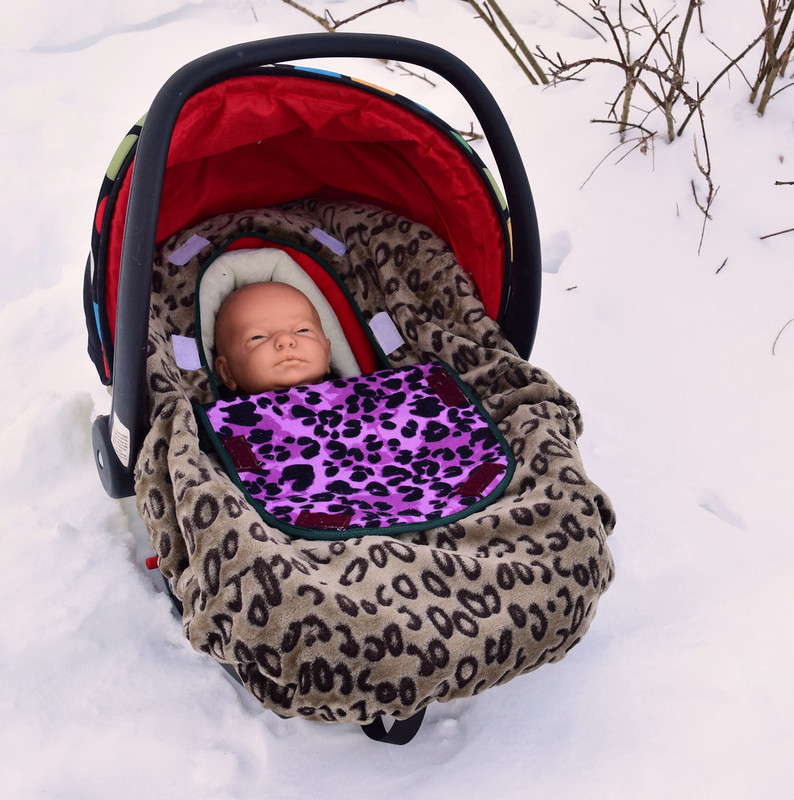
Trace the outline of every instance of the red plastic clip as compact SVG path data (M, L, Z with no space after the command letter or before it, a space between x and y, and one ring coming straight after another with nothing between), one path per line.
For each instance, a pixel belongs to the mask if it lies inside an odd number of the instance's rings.
M145 562L147 569L152 570L157 569L159 565L159 556L155 555L147 558Z

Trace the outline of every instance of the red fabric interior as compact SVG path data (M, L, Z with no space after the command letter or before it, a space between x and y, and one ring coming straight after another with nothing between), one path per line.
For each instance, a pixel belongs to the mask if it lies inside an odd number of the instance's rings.
M307 196L340 199L355 198L378 205L425 224L452 246L461 265L475 279L489 316L497 317L501 298L505 246L499 217L480 175L449 138L424 119L380 95L374 95L357 87L298 76L259 75L237 78L212 86L189 99L181 112L171 142L159 218L157 242L209 216L257 207L266 207ZM117 281L123 230L132 170L127 171L113 212L108 247L107 302L111 331L115 337Z
M248 249L271 247L284 251L301 266L329 302L337 317L362 373L373 372L378 366L375 351L346 295L333 278L310 255L295 249L265 241L257 237L243 237L233 242L226 250Z

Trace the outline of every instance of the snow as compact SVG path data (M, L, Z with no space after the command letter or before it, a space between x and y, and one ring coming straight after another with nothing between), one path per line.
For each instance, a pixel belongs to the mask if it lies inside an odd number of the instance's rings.
M786 796L794 741L792 587L794 495L792 484L794 324L794 277L791 273L793 234L759 238L794 225L792 187L773 184L794 178L794 91L782 92L759 119L736 69L707 99L706 118L714 180L719 189L698 255L703 218L694 204L690 182L705 191L692 154L695 124L672 146L660 134L646 156L620 147L597 166L618 143L608 127L589 124L620 88L607 69L590 71L586 81L543 90L531 86L466 4L453 0L411 0L358 19L349 30L395 33L430 40L469 60L492 89L514 129L535 195L545 255L543 310L533 361L551 372L581 402L587 429L580 443L589 473L615 501L619 523L611 542L618 573L584 642L567 659L470 700L431 706L417 740L402 749L376 745L353 726L327 726L265 714L218 666L188 646L157 575L143 568L151 547L131 500L113 501L104 494L93 466L89 425L110 403L85 353L82 278L97 190L112 152L170 74L192 58L233 43L320 28L278 0L60 0L29 0L0 10L2 222L4 246L0 357L7 385L0 428L0 531L0 773L7 798L241 798L456 797L737 798ZM595 33L546 0L504 0L503 6L530 43L576 55L601 48ZM460 128L469 128L468 111L451 92L375 62L323 64L411 95ZM756 4L735 4L729 16L707 1L702 8L708 36L730 53L740 50L760 23ZM706 83L724 61L701 36L688 69ZM343 18L370 3L306 1L310 9Z

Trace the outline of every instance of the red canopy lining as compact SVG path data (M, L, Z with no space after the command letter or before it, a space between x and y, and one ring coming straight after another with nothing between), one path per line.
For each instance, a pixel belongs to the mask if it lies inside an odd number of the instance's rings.
M157 232L157 242L212 215L274 205L312 195L328 199L360 199L427 225L453 248L460 264L475 280L489 316L497 317L501 299L505 252L501 220L481 174L451 139L428 121L381 94L375 94L354 85L300 76L255 75L236 78L214 85L190 98L182 109L171 140ZM107 305L111 334L114 338L118 275L124 224L133 169L125 174L111 220L106 271Z

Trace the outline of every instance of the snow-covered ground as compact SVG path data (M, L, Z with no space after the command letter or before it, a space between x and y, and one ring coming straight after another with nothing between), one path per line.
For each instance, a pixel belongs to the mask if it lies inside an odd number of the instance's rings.
M567 659L466 702L433 705L417 740L402 749L373 744L353 726L325 726L268 715L184 639L158 578L142 566L150 547L132 501L114 502L104 494L92 464L90 420L110 407L86 354L81 289L96 193L114 148L173 71L194 57L235 42L320 29L281 0L29 0L0 10L0 215L4 245L0 318L0 361L5 381L0 429L0 795L15 800L106 798L494 798L783 798L791 796L791 754L794 750L792 583L793 564L794 323L782 330L794 316L794 233L760 240L760 236L794 226L794 187L773 183L794 180L794 89L784 91L758 119L737 69L707 99L706 121L717 196L698 256L702 221L689 182L704 188L692 154L695 125L672 146L660 135L647 155L617 150L586 180L616 142L607 127L590 125L619 90L619 76L602 68L585 81L543 91L532 87L468 6L458 0L410 0L358 20L349 30L395 33L433 41L467 59L491 87L514 128L535 194L546 261L542 319L533 358L578 398L587 422L581 445L589 473L615 501L619 523L611 542L618 574L586 639ZM504 0L502 4L528 41L550 52L606 54L594 33L550 0ZM471 121L457 99L441 87L368 63L327 65L409 94L462 129ZM761 23L757 2L703 5L706 34L728 53L738 53ZM725 59L696 32L690 77L707 83ZM310 9L343 17L371 3L305 0Z

